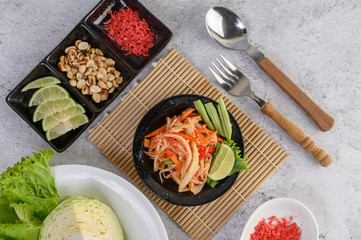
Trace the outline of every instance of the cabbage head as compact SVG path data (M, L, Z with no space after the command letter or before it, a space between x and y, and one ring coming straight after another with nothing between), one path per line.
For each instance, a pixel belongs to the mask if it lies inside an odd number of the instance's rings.
M64 239L81 240L122 240L125 238L123 230L118 218L111 208L97 200L93 198L87 198L80 196L76 197L69 197L62 201L46 218L43 222L43 226L41 230L39 240L60 240Z

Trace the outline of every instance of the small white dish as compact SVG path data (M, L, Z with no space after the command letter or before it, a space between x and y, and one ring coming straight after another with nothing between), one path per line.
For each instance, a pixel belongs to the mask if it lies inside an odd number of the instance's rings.
M160 217L151 203L139 190L127 181L117 175L101 169L84 165L59 165L61 166L50 167L61 199L69 195L74 196L93 197L106 204L112 208L117 215L123 227L127 240L147 239L152 240L169 240L166 231Z
M310 210L303 204L295 200L287 198L277 198L268 201L259 206L254 212L249 219L246 224L241 236L240 240L249 240L252 233L254 233L254 228L263 218L267 220L270 217L274 216L278 218L287 218L289 221L289 217L293 217L292 223L293 221L300 227L301 231L301 240L318 240L319 230L317 222L314 216Z

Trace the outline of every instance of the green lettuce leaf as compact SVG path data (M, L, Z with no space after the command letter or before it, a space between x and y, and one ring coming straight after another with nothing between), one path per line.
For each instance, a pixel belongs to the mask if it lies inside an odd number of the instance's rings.
M233 140L229 140L222 142L222 143L226 144L231 147L235 155L235 163L232 170L228 176L229 176L235 173L235 172L239 172L245 170L249 172L250 172L250 169L248 168L249 164L246 161L247 157L246 156L242 158L241 155L241 150Z
M14 239L4 236L0 235L0 240L12 240Z
M31 206L27 203L11 203L10 206L11 207L15 210L16 214L21 221L25 223L30 223L34 225L41 225L42 223L41 219L34 213L32 206Z
M233 140L227 140L217 144L216 150L213 155L213 159L215 159L219 151L221 144L226 144L227 145L231 148L235 155L235 162L233 167L231 171L228 175L229 176L237 172L240 172L244 170L251 172L250 171L249 167L248 169L249 164L246 161L247 157L241 157L241 150ZM214 188L219 181L210 179L211 178L207 177L207 184L213 188ZM211 165L210 169L211 168L213 164L213 160Z
M41 227L26 223L20 223L16 224L8 223L3 223L1 224L0 225L0 238L7 240L9 239L22 240L38 240L40 232Z
M10 207L10 204L7 198L2 196L0 198L0 224L3 223L15 223L20 220L19 219L17 216L17 215L13 208Z
M51 174L49 163L54 154L53 150L41 150L40 153L34 153L34 157L30 158L22 158L21 162L16 163L13 167L8 169L0 175L0 195L6 197L10 202L19 203L27 203L31 209L27 210L33 212L40 217L43 221L47 215L61 202L56 188L54 179Z

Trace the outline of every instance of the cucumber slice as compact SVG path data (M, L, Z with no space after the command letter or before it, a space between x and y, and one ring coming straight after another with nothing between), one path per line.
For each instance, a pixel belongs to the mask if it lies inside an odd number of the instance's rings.
M195 108L196 108L198 112L201 116L203 120L207 125L210 130L214 131L215 129L213 124L207 113L205 108L201 100L197 100L195 101L194 102Z

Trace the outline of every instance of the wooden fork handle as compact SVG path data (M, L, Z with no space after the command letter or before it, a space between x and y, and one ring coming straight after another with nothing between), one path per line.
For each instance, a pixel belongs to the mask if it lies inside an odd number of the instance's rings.
M301 107L306 114L310 116L310 117L322 131L326 131L332 128L334 124L334 119L328 114L324 111L311 99L290 79L269 59L266 56L258 65L283 91Z
M290 137L296 142L299 143L302 148L313 155L314 159L318 161L323 167L327 167L331 164L333 160L331 156L327 154L324 150L319 148L314 141L313 141L308 137L304 134L304 132L279 113L270 102L267 102L260 111L268 116L276 122L287 134Z

